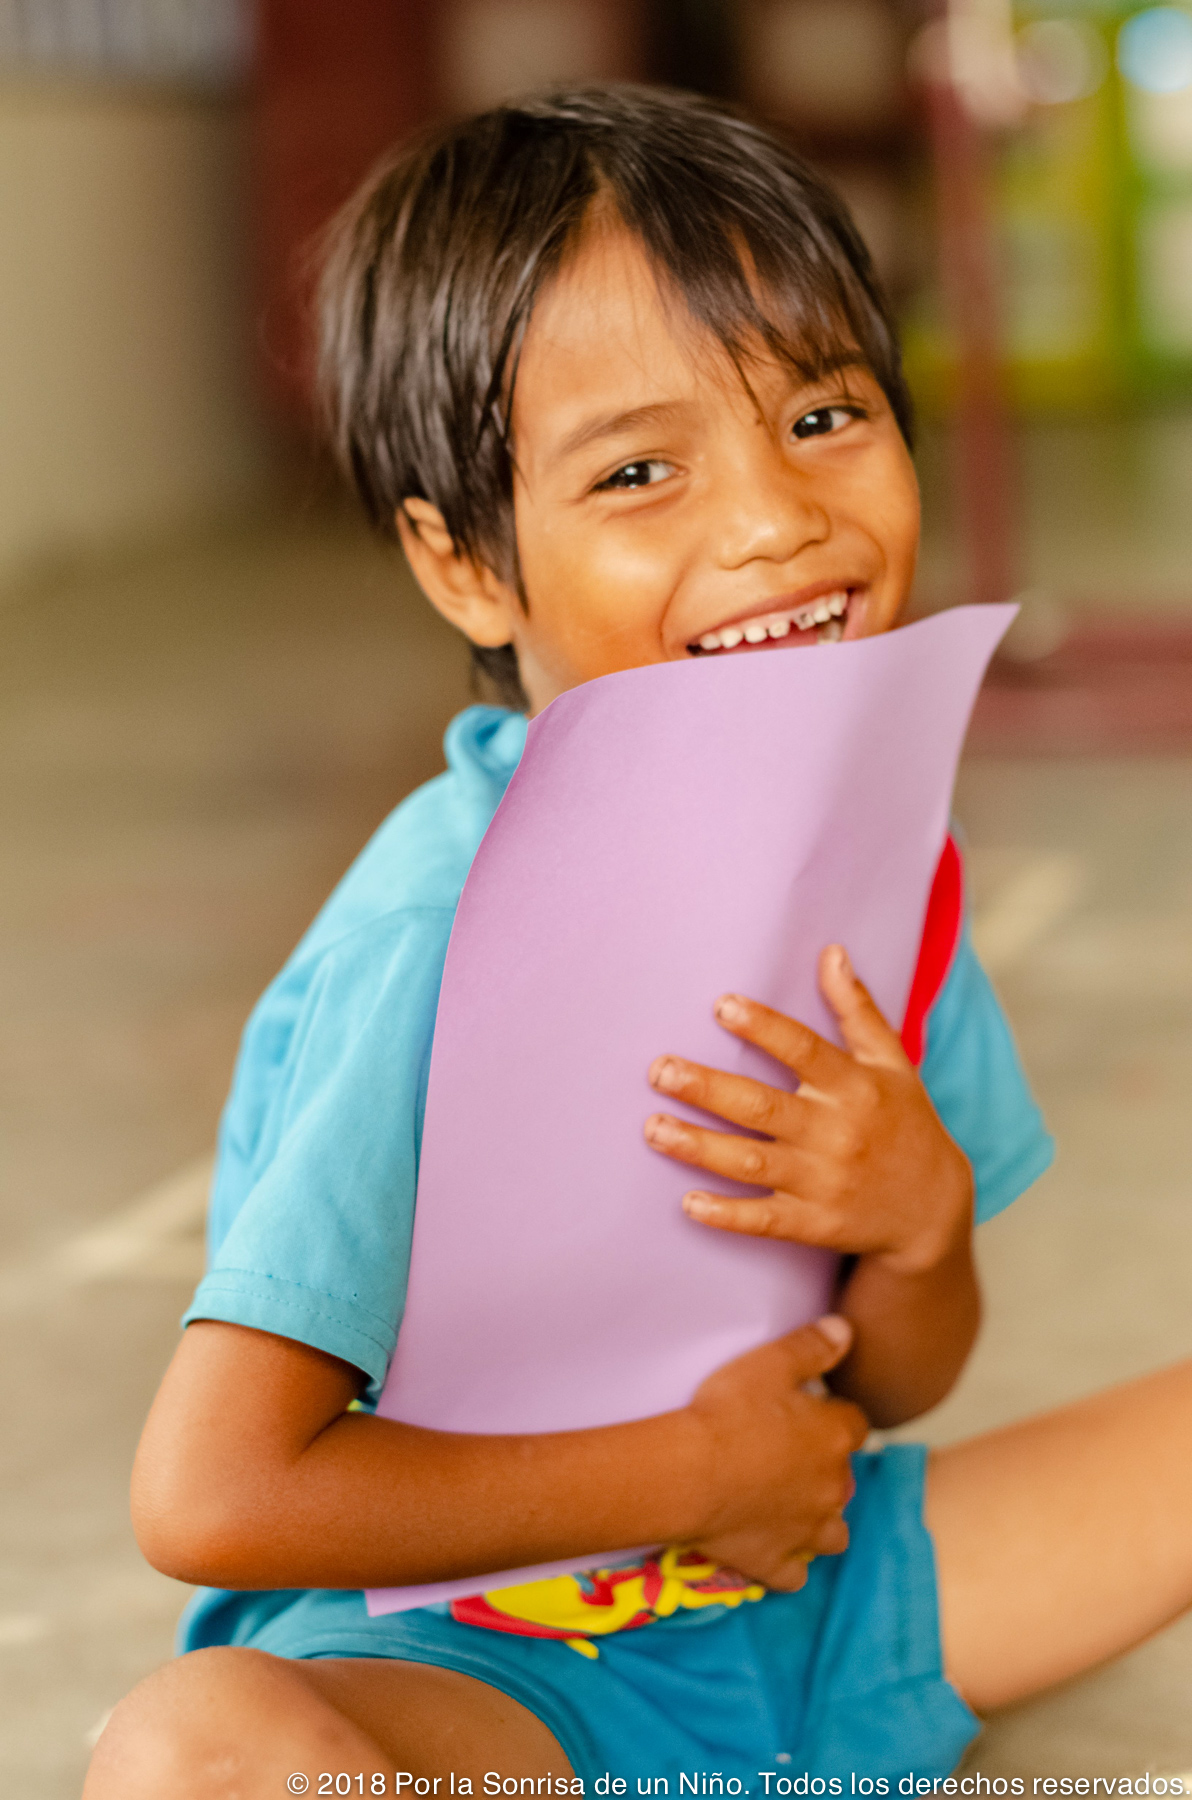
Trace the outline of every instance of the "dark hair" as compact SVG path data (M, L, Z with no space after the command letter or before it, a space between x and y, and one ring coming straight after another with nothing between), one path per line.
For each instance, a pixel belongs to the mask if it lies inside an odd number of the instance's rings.
M844 350L859 350L883 389L909 442L912 416L896 335L868 254L841 200L779 139L729 108L686 93L629 85L609 85L531 97L443 127L396 154L372 176L331 225L321 285L320 389L333 446L375 524L393 536L397 508L405 498L418 496L437 506L457 547L521 590L513 522L513 470L509 420L518 357L535 301L578 241L587 210L598 197L640 240L665 285L742 366L758 345L813 375ZM513 647L473 650L476 662L510 704L525 705Z

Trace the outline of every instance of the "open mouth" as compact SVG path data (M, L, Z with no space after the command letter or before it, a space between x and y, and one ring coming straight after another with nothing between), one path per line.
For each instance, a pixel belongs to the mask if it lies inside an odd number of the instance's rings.
M697 641L686 646L689 655L702 656L757 650L776 646L789 647L838 642L844 637L850 604L856 589L841 588L794 607L778 609L727 625L705 634Z

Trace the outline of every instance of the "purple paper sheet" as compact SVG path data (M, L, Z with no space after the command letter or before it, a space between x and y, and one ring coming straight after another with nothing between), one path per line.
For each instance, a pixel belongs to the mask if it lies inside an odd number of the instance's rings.
M701 1178L647 1148L643 1120L662 1104L646 1082L649 1063L665 1050L782 1084L781 1069L716 1026L711 1005L726 990L764 1000L840 1041L815 983L820 948L841 940L888 1018L901 1025L968 716L986 665L1015 609L989 605L956 609L888 635L840 645L656 665L596 680L560 696L530 726L525 754L472 865L450 940L434 1038L406 1310L378 1413L413 1424L457 1433L547 1432L641 1418L685 1404L704 1376L734 1356L816 1317L830 1304L836 1259L821 1250L720 1234L685 1218L679 1197ZM373 1616L617 1560L605 1555L367 1594Z

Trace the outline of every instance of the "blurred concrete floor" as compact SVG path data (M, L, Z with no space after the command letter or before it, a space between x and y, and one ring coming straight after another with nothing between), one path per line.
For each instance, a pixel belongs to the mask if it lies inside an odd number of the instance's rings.
M355 851L402 793L437 770L442 725L469 698L464 655L411 592L395 561L342 520L315 514L147 558L141 565L73 581L0 615L0 1234L0 1353L5 1395L0 1451L0 1791L28 1800L67 1800L79 1791L88 1734L115 1700L167 1654L184 1591L141 1563L126 1518L131 1453L198 1265L201 1176L245 1013ZM1192 1064L1192 767L1172 759L1105 762L969 761L959 792L983 941L1061 1147L1057 1170L982 1236L990 1322L962 1387L925 1427L934 1439L967 1433L1190 1352ZM1121 1774L1192 1766L1192 1623L1183 1623L1116 1666L993 1722L972 1760L988 1774Z

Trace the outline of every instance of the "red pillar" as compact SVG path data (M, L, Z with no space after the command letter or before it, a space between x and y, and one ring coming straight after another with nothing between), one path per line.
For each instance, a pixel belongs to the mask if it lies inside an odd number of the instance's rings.
M941 281L957 348L958 387L955 423L956 490L965 548L967 598L976 601L1008 600L1020 585L1019 514L1014 450L1007 391L987 141L954 80L936 77L926 85L937 200Z
M439 112L434 0L352 0L347 8L319 0L259 0L252 94L250 156L252 246L258 370L265 395L283 414L300 423L309 415L313 347L310 310L314 249L320 229L386 148Z

